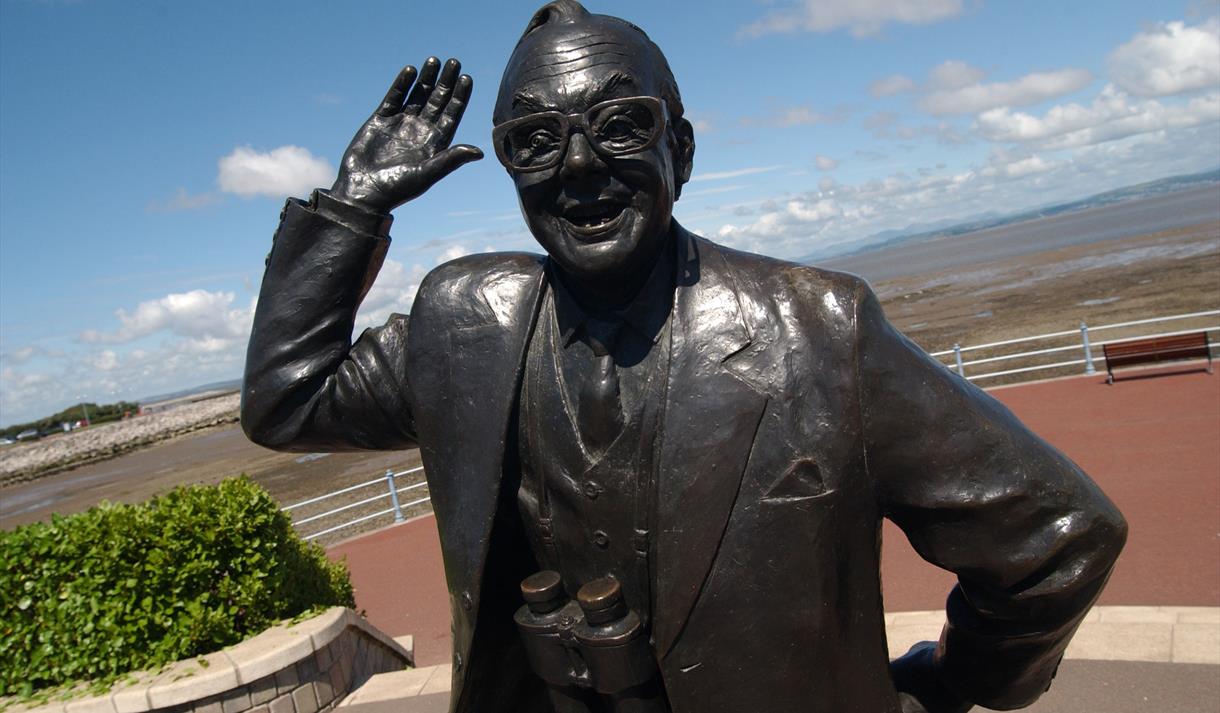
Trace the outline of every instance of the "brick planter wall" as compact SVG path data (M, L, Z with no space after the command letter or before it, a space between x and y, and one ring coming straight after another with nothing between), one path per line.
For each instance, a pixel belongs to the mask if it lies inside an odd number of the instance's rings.
M375 674L399 670L412 663L410 652L349 609L335 607L316 617L292 626L276 626L249 640L207 656L177 662L162 672L136 674L136 682L119 684L106 695L52 702L35 708L15 707L12 713L242 713L315 713L332 709L346 695Z

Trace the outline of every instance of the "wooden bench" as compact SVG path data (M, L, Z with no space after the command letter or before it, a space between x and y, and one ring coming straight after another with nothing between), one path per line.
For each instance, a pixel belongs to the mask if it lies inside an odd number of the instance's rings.
M1114 368L1149 363L1156 363L1206 357L1208 361L1207 372L1212 374L1212 361L1207 331L1187 334L1134 340L1104 344L1103 348L1108 375L1107 384L1114 384Z

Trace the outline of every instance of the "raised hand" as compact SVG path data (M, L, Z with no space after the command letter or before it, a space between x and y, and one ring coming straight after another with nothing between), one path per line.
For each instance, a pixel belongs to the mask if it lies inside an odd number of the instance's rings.
M438 181L464 164L482 158L482 150L472 145L450 146L472 91L472 78L460 73L461 65L456 59L449 59L442 70L437 57L429 57L419 71L410 64L401 70L379 107L356 134L343 156L337 179L332 189L334 197L384 213L420 195Z

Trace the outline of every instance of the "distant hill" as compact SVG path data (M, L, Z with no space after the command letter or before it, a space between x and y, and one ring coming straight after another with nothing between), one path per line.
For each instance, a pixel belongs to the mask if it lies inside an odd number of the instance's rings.
M961 220L957 219L928 224L915 224L904 229L883 231L853 244L840 245L813 252L798 260L802 262L821 261L831 257L840 258L930 239L955 236L1007 225L1165 194L1211 184L1220 184L1220 168L1205 172L1171 177L1112 190L1070 202L1058 203L1005 215L989 213Z
M145 397L138 400L142 404L156 403L178 399L198 394L215 391L235 391L241 388L242 379L234 379L201 385L173 392Z

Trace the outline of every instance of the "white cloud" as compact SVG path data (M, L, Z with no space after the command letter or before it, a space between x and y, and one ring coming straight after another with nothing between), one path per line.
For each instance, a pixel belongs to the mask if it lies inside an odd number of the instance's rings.
M818 154L815 159L815 165L819 171L830 171L836 169L839 165L839 161L827 156Z
M1063 69L1047 72L1031 73L1010 82L983 83L976 78L972 83L962 83L971 76L962 72L962 68L956 67L938 77L935 69L929 86L937 87L924 96L919 103L920 108L934 115L976 113L1000 107L1015 107L1035 104L1076 91L1088 85L1093 79L1092 74L1083 69Z
M191 194L183 187L179 187L173 196L164 200L154 200L149 202L146 207L146 211L154 213L174 212L199 209L217 203L221 196L208 192L197 194Z
M911 79L901 74L895 74L873 82L868 89L873 97L883 97L890 96L914 90L916 86L915 82Z
M1029 144L1044 149L1060 149L1090 145L1158 131L1187 128L1220 121L1220 93L1212 93L1194 98L1187 102L1169 104L1156 100L1133 100L1128 94L1108 85L1089 107L1074 103L1052 107L1041 117L1004 108L984 112L977 118L976 127L981 135L991 141Z
M796 6L774 11L757 21L742 28L741 35L753 37L776 33L789 34L801 31L824 33L845 28L858 37L874 36L888 23L921 25L938 22L957 16L963 11L963 0L801 0Z
M960 145L972 142L971 137L955 124L942 120L932 125L913 126L901 124L898 115L892 112L882 111L868 116L861 122L861 126L870 131L873 138L904 141L910 141L922 138L930 138L943 145Z
M1108 67L1113 81L1127 92L1140 96L1163 96L1201 89L1217 87L1220 83L1220 18L1213 17L1199 26L1188 26L1182 22L1168 22L1136 35L1133 39L1115 49L1108 59Z
M460 244L455 244L446 249L437 256L436 261L438 265L457 259L470 254L470 250Z
M24 362L7 361L0 375L0 402L5 403L4 418L8 423L43 416L82 398L99 401L139 398L240 375L254 307L253 299L247 307L232 307L236 297L231 293L197 290L139 303L134 310L116 310L119 326L115 331L86 330L75 345L64 351L35 347L12 350L33 357ZM129 342L159 337L158 341L137 347Z
M25 346L3 354L4 361L13 364L21 364L27 362L31 357L35 355L36 350L34 346Z
M0 374L0 394L4 422L17 422L45 415L83 398L98 401L133 399L240 376L255 303L239 305L237 296L230 292L198 290L191 292L170 294L116 312L117 328L87 330L64 351L36 344L5 346ZM383 324L392 312L409 313L418 286L427 271L422 265L407 266L388 258L356 317L356 334L364 328Z
M812 125L834 121L836 116L815 111L810 105L781 106L773 109L771 114L759 117L745 117L740 121L744 126L782 127Z
M215 292L199 289L184 293L172 293L158 299L141 302L132 312L122 309L115 311L121 327L112 333L88 329L79 336L84 343L113 344L126 343L164 330L178 336L192 338L223 338L234 339L247 335L253 314L253 307L232 308L236 295L231 292Z
M402 263L392 259L386 259L379 273L376 281L361 305L356 320L357 331L369 327L382 325L394 313L409 313L419 285L427 271L422 265L415 265L409 268Z
M987 74L981 69L976 68L960 60L948 60L933 68L929 74L928 87L933 90L949 90L961 88L979 83Z
M744 176L773 171L783 167L782 165L773 165L769 166L758 166L719 172L703 173L694 175L690 180L692 182L720 180Z
M1097 145L1083 145L1046 154L1035 146L1022 144L1011 150L995 149L982 164L954 171L942 165L919 170L914 177L903 172L855 184L845 184L823 178L815 191L752 202L753 211L726 211L699 221L689 221L691 228L713 236L733 247L794 259L840 246L860 247L879 232L948 220L959 220L989 212L1010 213L1158 178L1214 168L1215 156L1220 155L1220 133L1211 126L1197 125L1131 136ZM736 216L749 216L744 223Z
M119 362L118 355L112 350L107 349L92 355L91 362L93 367L102 371L112 371L119 366Z
M730 184L732 185L714 187L688 191L684 190L682 193L681 198L689 200L696 197L736 191L748 187L744 184Z
M1026 156L1014 156L1003 150L995 150L989 160L989 164L978 171L979 176L987 178L1016 179L1047 172L1061 165L1062 162L1045 159L1037 154Z
M693 111L688 110L685 114L685 118L691 122L693 129L697 135L712 133L715 131L716 125L713 115L705 112Z
M248 146L239 147L219 160L218 184L222 191L246 197L267 196L278 198L295 195L300 196L308 193L316 187L329 185L334 181L335 170L327 160L313 156L306 148L288 145L275 148L268 152L259 152Z

